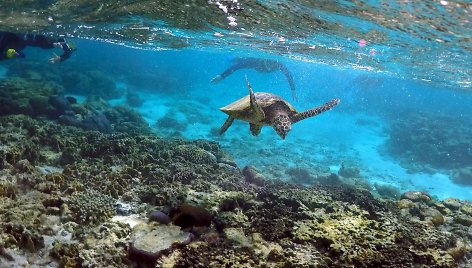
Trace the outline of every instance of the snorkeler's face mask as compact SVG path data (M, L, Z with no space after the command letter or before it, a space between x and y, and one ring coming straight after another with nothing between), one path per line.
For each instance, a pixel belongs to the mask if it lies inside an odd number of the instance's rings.
M8 49L6 52L6 58L9 59L18 57L23 58L25 57L24 53L20 52L18 52L14 49Z

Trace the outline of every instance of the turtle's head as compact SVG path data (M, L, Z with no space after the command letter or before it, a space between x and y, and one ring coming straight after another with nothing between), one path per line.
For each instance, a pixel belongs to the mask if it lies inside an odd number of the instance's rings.
M287 134L291 129L291 119L285 114L279 114L274 118L272 126L275 130L279 136L284 140Z

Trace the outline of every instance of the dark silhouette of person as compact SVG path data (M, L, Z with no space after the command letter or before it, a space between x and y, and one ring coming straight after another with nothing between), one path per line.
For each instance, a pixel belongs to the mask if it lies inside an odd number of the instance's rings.
M60 38L54 39L41 34L21 33L16 33L4 31L0 31L0 60L10 59L15 58L23 58L26 56L20 51L28 46L37 47L44 49L48 49L59 48L63 50L63 54L59 56L53 53L53 57L49 60L52 63L61 62L69 58L72 54L75 49L75 47L67 43L64 38Z
M293 78L286 66L278 61L274 60L258 58L251 58L235 58L233 61L233 65L231 66L222 73L214 77L211 81L213 83L219 82L224 79L230 75L234 72L240 69L254 69L259 72L265 73L269 73L277 71L281 71L286 77L288 81L292 94L293 99L297 101L297 97L294 83Z

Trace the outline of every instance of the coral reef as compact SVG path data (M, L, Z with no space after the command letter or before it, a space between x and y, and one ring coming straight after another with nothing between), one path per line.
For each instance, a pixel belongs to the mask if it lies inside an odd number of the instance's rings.
M16 78L11 78L0 81L0 115L19 114L24 114L33 116L40 115L48 115L49 113L53 113L54 109L48 102L49 95L59 94L64 91L63 87L53 82L39 81L28 81Z
M212 221L212 217L211 213L202 207L195 206L188 204L182 204L178 206L178 207L171 211L170 216L174 225L179 226L183 229L193 227L200 227L205 226L209 227Z
M383 184L375 183L374 186L377 193L381 196L385 198L395 199L399 199L401 195L400 189L397 188L397 187L387 184Z
M159 135L167 137L171 137L182 136L182 132L184 132L187 128L189 126L196 124L203 124L208 125L212 124L211 118L204 111L208 108L203 103L195 100L191 101L180 101L177 105L173 104L169 110L164 116L157 120L156 124L157 131Z
M360 177L360 170L358 167L354 166L346 166L344 162L341 165L341 167L338 172L338 176L339 175L346 178L353 178Z
M17 265L75 267L126 267L132 265L158 267L468 267L472 264L470 228L472 224L472 203L455 199L435 200L423 192L408 192L401 195L399 200L376 198L366 189L359 189L335 174L316 175L317 180L324 176L333 180L337 178L342 183L328 184L321 183L307 187L264 178L253 166L240 171L232 158L216 143L202 140L192 141L158 138L154 136L120 133L108 134L88 131L22 115L0 116L0 229L0 260L8 266ZM172 217L174 223L164 224L147 220L151 211L159 211ZM184 226L175 220L184 218Z
M142 105L144 101L139 95L131 92L128 92L126 96L126 100L128 105L132 107L138 107L142 106Z
M472 185L472 167L470 166L466 167L465 167L452 170L451 175L452 180L457 183L460 184L468 185Z
M62 88L64 93L83 95L85 96L94 95L107 99L119 98L123 93L115 84L114 80L110 76L106 74L95 65L85 62L80 62L77 66L76 64L70 64L64 65L59 68L44 68L44 64L30 62L29 64L17 63L11 64L8 73L8 77L16 77L22 80L35 81L55 81ZM78 65L80 66L80 70L76 69Z
M158 210L153 210L149 215L149 221L152 221L163 224L168 224L171 222L171 218L166 214L165 213Z
M106 195L94 190L87 189L83 192L77 193L71 196L69 203L69 207L72 212L72 215L75 221L80 224L94 224L102 222L112 217L114 210L114 200L107 195Z
M192 233L181 231L179 227L172 225L160 225L144 223L139 223L133 228L130 240L129 256L131 260L134 260L139 263L155 263L159 257L168 252L172 247L190 243L193 236Z
M57 84L50 82L46 82L41 79L31 81L15 78L13 79L7 79L0 82L0 115L23 114L33 116L45 116L66 125L78 127L87 130L92 130L106 133L113 132L119 132L149 134L151 131L148 125L140 114L129 108L122 106L112 107L103 99L98 96L90 96L84 105L78 104L76 99L72 97L63 95L64 88Z
M125 106L117 106L106 110L104 114L113 126L113 131L117 132L121 132L135 134L150 134L151 131L148 125L142 116L137 112Z
M458 169L472 166L472 150L469 149L472 142L472 129L468 128L469 124L463 122L459 119L446 116L441 116L437 114L424 114L412 113L395 121L390 128L390 138L387 144L388 151L393 155L399 158L402 165L413 171L419 171L434 172L434 169Z

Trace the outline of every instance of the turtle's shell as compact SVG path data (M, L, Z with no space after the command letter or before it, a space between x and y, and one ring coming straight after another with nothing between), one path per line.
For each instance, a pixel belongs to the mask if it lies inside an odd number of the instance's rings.
M257 104L261 107L264 112L266 116L265 121L270 120L272 115L276 112L285 112L289 116L297 113L294 107L289 103L280 97L276 95L271 93L261 92L254 93L256 100ZM224 107L220 108L221 111L238 119L253 123L261 123L259 122L254 122L252 116L253 114L250 107L250 96L248 95Z

